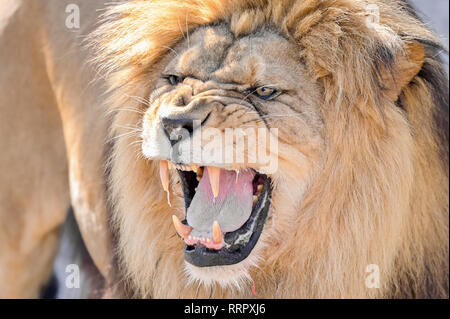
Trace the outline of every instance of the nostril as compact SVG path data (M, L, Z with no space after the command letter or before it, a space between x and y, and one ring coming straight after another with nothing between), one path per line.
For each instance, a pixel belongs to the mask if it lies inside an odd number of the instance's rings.
M171 142L172 146L185 137L191 136L193 132L193 119L178 119L162 118L162 124L166 134Z

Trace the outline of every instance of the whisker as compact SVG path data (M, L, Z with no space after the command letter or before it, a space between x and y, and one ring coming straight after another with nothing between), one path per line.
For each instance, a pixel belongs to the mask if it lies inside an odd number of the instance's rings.
M141 132L138 131L132 131L125 133L112 137L111 138L107 140L107 144L108 143L114 140L124 137L139 133Z
M142 144L142 140L136 140L138 141L134 141L128 145L130 147L136 145L141 146Z
M186 13L185 24L187 36L188 46L189 49L190 47L190 39L189 35L188 20L188 13Z
M179 18L177 20L179 28L181 32L184 39L186 40L186 38L183 31L180 23Z
M162 47L167 49L173 52L178 57L179 56L177 51L170 47L166 46L162 46Z
M121 128L129 130L133 130L137 132L141 132L144 130L140 127L133 127L129 126L117 125L118 124L114 125L114 127L119 128Z
M137 109L127 108L116 108L118 109L113 109L107 112L106 114L109 115L115 112L124 111L133 112L139 114L143 114L141 115L145 114L145 112Z
M150 107L149 101L141 97L137 96L131 96L127 94L124 95L138 102L147 106L148 107Z

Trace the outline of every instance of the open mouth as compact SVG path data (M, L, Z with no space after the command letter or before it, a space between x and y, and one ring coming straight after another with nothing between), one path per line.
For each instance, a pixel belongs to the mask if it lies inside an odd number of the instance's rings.
M165 161L161 161L161 177L164 189L168 191L168 183L169 169L176 169L179 175L183 192L186 211L186 218L182 221L173 215L173 221L178 234L185 242L184 258L187 262L198 267L204 267L235 264L245 259L249 255L256 244L261 234L268 216L272 189L270 178L250 168L238 171L209 166L201 167L194 165L178 165Z

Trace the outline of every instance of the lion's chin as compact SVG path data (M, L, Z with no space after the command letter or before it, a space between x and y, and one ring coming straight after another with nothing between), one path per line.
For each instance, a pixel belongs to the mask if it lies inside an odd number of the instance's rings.
M236 264L223 266L199 267L185 261L184 269L187 277L191 284L200 284L207 287L212 287L217 284L223 288L241 291L245 290L252 282L250 271L251 267L258 267L258 265L261 261L261 254L265 247L264 240L260 239L248 257L242 261Z

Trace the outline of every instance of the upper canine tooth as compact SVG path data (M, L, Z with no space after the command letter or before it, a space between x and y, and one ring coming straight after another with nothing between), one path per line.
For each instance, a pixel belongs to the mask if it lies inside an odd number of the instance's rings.
M163 160L161 161L160 162L160 176L162 184L164 191L166 191L167 192L169 188L169 177L168 162L164 160Z
M214 221L213 226L213 239L214 243L218 244L222 242L223 238L223 234L221 230L218 222L216 221Z
M187 237L191 233L192 229L192 227L185 225L179 220L177 216L173 215L172 216L173 223L177 232L183 239Z
M258 192L262 191L263 187L264 186L260 184L260 185L257 186L257 190Z
M209 178L212 191L214 198L216 198L217 197L219 193L220 181L220 175L221 169L217 167L213 167L209 166L207 168L208 170Z

